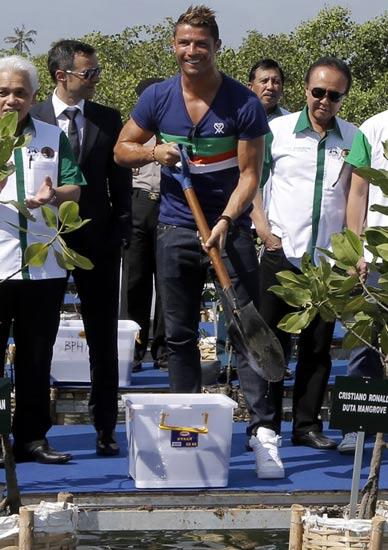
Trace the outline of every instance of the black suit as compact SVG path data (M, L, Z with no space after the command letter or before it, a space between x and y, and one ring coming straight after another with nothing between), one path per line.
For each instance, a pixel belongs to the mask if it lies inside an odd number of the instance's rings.
M73 275L81 303L81 310L90 354L91 388L89 407L91 418L97 430L114 430L117 418L118 361L117 342L117 331L121 243L129 241L131 229L131 171L120 167L113 161L113 149L122 126L121 118L118 111L86 100L84 107L85 125L79 160L80 165L88 185L82 188L80 202L80 214L83 219L91 218L91 222L80 230L69 235L68 244L78 252L88 257L94 264L94 269L90 271L75 268ZM46 101L35 105L31 111L32 117L57 125L51 96Z

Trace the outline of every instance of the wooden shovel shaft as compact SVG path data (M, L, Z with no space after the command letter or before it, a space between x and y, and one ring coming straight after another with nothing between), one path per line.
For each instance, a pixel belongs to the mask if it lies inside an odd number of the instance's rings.
M191 209L201 237L204 243L208 240L211 232L196 195L194 189L190 188L184 191L187 201ZM223 290L227 290L233 286L218 248L212 247L208 252L208 256L209 256Z

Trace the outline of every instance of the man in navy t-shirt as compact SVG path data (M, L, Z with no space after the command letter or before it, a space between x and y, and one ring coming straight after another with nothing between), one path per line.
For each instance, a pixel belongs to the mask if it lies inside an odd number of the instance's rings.
M135 168L154 161L161 164L161 200L157 241L157 269L165 320L171 390L184 393L201 392L201 371L199 350L197 345L201 295L209 263L205 251L216 245L221 251L240 304L244 305L251 301L258 307L258 263L250 231L250 213L252 199L256 194L261 173L264 137L268 130L265 112L258 98L243 85L218 71L215 65L215 55L221 45L214 13L204 6L193 6L180 16L175 26L173 46L180 69L180 74L166 81L150 86L141 96L121 134L115 149L115 158L119 165ZM192 183L211 230L209 240L201 245L197 235L197 228L181 187L173 175L174 166L180 159L177 143L186 145L191 158L190 168ZM252 419L248 431L249 435L256 434L260 419L255 405L257 381L257 375L242 357L238 355L239 378ZM272 443L271 454L265 448L260 459L275 464L277 477L284 477L284 470L277 453L277 441ZM158 138L154 146L145 145L154 134ZM263 214L263 236L269 231Z

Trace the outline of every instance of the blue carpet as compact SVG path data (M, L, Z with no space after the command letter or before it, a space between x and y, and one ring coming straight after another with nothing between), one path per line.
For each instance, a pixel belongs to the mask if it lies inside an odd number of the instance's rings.
M125 492L136 491L133 480L127 476L127 461L125 427L122 423L118 427L118 438L122 451L120 456L112 458L96 457L94 450L95 436L93 428L89 425L78 425L54 426L49 433L50 442L57 449L73 452L74 460L66 465L51 466L33 463L17 464L17 475L20 488L23 493L56 493L60 491L72 491L76 493ZM283 423L283 446L280 451L286 468L286 478L281 480L258 480L255 475L253 454L244 450L246 423L235 423L232 445L229 485L225 490L274 492L343 491L350 491L353 465L353 457L340 455L337 451L318 451L305 447L293 447L290 442L291 423ZM362 475L362 486L367 478L367 471L371 455L372 442L368 440L364 456ZM388 457L382 461L380 489L388 489ZM0 474L0 482L4 482L4 470ZM340 439L340 432L333 432L334 436Z
M168 376L168 372L163 372L153 368L152 363L143 363L143 368L141 371L132 374L131 383L131 387L137 390L149 390L150 388L161 389L168 389L169 385ZM328 384L330 386L334 385L335 377L339 375L346 376L347 361L342 359L334 359L332 363L332 368ZM289 368L294 371L297 362L293 361L289 363ZM285 380L285 386L289 387L293 386L293 380Z

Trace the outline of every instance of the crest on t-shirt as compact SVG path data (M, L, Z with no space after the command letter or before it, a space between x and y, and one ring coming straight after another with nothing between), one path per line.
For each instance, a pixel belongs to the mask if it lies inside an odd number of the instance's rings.
M224 134L224 123L220 122L215 122L217 123L214 123L215 134Z

